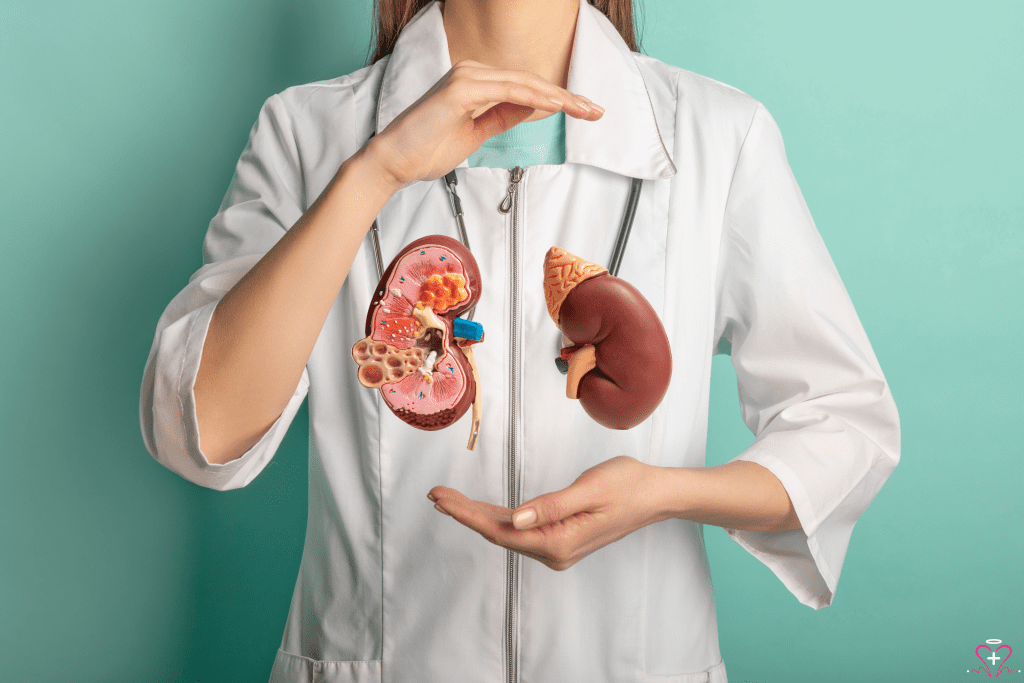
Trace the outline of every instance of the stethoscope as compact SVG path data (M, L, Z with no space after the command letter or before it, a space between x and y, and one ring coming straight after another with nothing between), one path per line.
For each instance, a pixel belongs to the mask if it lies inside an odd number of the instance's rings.
M619 229L608 268L609 274L616 277L628 240L642 188L643 179L631 177L631 186L624 213ZM456 190L457 178L454 169L443 176L459 231L460 239L467 249L471 250L466 230L461 202ZM378 279L383 277L384 267L380 247L378 225L375 217L371 231L375 254ZM559 357L555 360L561 373L567 374L568 363ZM468 320L472 320L475 306L463 316ZM508 212L499 207L503 214Z

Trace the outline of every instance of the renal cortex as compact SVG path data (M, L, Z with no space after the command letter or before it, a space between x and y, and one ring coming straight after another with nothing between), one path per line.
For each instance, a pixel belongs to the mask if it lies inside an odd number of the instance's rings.
M482 326L458 316L475 307L481 293L481 280L478 266L470 251L461 243L445 235L432 235L412 241L393 259L377 285L367 314L364 337L353 345L352 355L359 367L357 378L364 387L379 389L387 405L396 416L411 426L430 431L443 429L457 421L473 406L471 432L467 448L474 450L481 418L480 380L471 345L483 340Z

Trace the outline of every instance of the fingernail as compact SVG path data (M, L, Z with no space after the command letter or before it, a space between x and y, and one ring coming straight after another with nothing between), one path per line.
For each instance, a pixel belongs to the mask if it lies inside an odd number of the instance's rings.
M447 512L441 507L437 504L435 504L434 508L446 515L451 516L450 513Z
M513 523L516 528L522 528L535 522L537 518L536 513L534 509L524 509L526 510L521 510L513 514Z
M594 103L584 96L580 95L573 95L584 103L591 109L599 112L603 112L604 108Z
M592 109L590 105L586 102L581 99L577 98L576 101L579 106L588 111L592 111Z
M428 493L427 496L431 501L436 503L437 499L432 493Z

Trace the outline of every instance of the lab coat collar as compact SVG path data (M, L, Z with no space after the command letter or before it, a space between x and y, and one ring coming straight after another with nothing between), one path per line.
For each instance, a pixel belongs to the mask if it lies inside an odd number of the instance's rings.
M565 163L587 164L633 178L659 179L673 177L677 171L659 129L653 104L642 74L628 46L607 16L584 0L580 0L567 85L569 91L581 94L605 108L604 114L598 121L584 121L565 115ZM399 34L384 73L378 100L376 128L378 134L436 83L452 66L443 20L441 1L435 0L417 12ZM468 168L468 158L457 166Z

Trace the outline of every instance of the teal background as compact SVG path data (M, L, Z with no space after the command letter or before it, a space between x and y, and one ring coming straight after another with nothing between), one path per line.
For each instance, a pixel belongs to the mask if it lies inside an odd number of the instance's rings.
M0 421L0 678L10 682L267 681L299 565L306 517L308 412L304 405L272 463L246 489L227 492L202 489L162 467L145 451L138 421L139 385L159 314L201 264L201 244L264 99L292 85L349 74L367 63L371 0L222 0L218 2L2 0L0 4L0 245L0 385L5 389ZM1022 318L1022 51L1013 45L1024 22L1022 2L882 2L642 0L638 24L645 54L739 87L765 104L783 131L790 163L892 388L902 421L902 462L855 529L833 606L816 612L800 604L770 571L715 527L705 527L717 598L722 651L732 682L976 681L974 646L997 637L1024 653L1021 585L1024 460L1020 443ZM754 440L740 419L735 375L726 356L715 357L707 464L726 463Z

